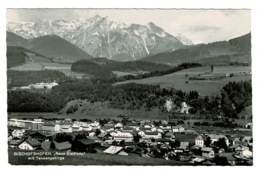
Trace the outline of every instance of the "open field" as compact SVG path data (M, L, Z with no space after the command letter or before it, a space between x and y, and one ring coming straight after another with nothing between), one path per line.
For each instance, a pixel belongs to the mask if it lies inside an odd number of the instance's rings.
M87 153L83 155L72 155L58 156L59 158L63 158L63 160L28 160L28 156L14 156L14 152L35 153L40 152L42 151L30 151L14 150L10 150L8 151L9 155L9 163L13 165L166 165L191 165L190 163L177 161L173 160L168 160L153 158L146 158L137 156L133 156L129 155L130 156L113 155L100 153L92 154ZM40 157L51 157L55 156L53 151L50 156L37 156Z
M78 78L81 78L85 75L81 73L72 72L71 69L71 64L54 63L52 62L25 62L27 63L19 66L18 66L10 68L10 70L25 71L33 71L48 70L55 70L63 72L65 75Z
M112 71L113 73L114 74L118 77L129 75L131 75L135 76L138 74L129 72L116 71Z
M232 77L223 78L218 80L189 80L189 77L194 77L200 74L203 74L208 73L211 71L210 66L204 66L206 67L201 67L188 69L162 76L146 78L147 79L135 80L130 80L122 82L115 83L115 85L123 84L128 83L133 83L148 84L155 85L159 84L162 88L173 88L187 92L195 90L199 92L201 96L207 96L212 95L219 94L221 88L229 82L232 81L251 80L251 67L249 66L219 66L214 68L214 72L209 75L215 76L224 75L227 73L231 74L232 73L235 75Z
M95 120L101 118L108 118L117 120L121 120L122 119L118 116L121 115L126 115L130 118L133 119L154 120L165 120L168 118L168 114L166 113L159 112L158 110L146 111L141 110L133 111L124 110L120 109L102 108L98 108L87 112L79 114L71 114L67 115L67 114L47 113L43 113L39 112L35 113L26 112L22 113L10 113L8 114L8 118L16 118L21 119L25 118L30 119L38 118L40 117L49 119L52 118L64 119L69 117L73 119L86 119Z

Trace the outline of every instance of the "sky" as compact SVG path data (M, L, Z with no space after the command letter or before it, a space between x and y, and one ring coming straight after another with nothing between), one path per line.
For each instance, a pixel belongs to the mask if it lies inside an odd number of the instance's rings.
M244 9L236 10L232 9L218 10L211 10L209 9L205 10L165 9L67 9L44 9L7 9L6 16L7 21L32 22L39 20L57 20L61 19L66 20L77 20L83 21L98 14L102 17L105 17L116 22L123 22L129 24L135 23L145 25L150 22L154 23L158 26L162 28L167 32L173 35L179 33L192 40L194 44L203 43L208 43L218 41L227 40L249 33L251 30L251 11Z

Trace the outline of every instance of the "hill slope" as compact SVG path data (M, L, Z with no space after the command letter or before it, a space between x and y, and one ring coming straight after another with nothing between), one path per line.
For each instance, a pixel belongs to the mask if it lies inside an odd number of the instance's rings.
M37 38L31 40L31 45L30 49L46 56L48 56L52 58L57 61L65 61L69 62L78 60L79 59L88 59L92 58L92 57L80 49L76 46L72 44L66 40L59 37L55 35L48 35L46 36L45 36Z
M6 40L7 46L16 46L25 47L25 48L29 46L29 41L26 39L11 32L8 32L7 30L6 35Z
M190 46L185 47L175 51L168 53L163 53L148 57L143 59L144 61L160 63L175 65L186 62L190 62L203 63L205 58L206 59L208 64L209 63L214 64L214 62L219 60L218 57L227 57L225 62L226 63L236 62L240 62L244 63L245 62L250 64L251 62L251 33L250 33L243 36L229 40L230 41L224 41L216 42L208 44L202 44ZM222 58L219 62L221 63ZM212 62L209 61L212 59Z
M7 31L7 46L20 46L28 49L38 53L47 57L51 58L55 61L62 62L73 62L80 59L89 59L93 57L91 56L79 48L75 45L60 37L55 35L49 35L31 39L27 39L20 37L20 36L13 33Z
M47 62L51 62L53 61L49 58L41 55L35 52L30 50L23 47L13 46L7 46L7 56L6 54L7 60L7 68L9 68L24 64L27 62L25 61Z

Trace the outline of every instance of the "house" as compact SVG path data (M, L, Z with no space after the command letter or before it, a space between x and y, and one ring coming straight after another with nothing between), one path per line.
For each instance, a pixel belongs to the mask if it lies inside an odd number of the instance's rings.
M41 129L43 122L35 121L27 120L15 119L11 119L8 121L8 125L11 126L19 127L27 129L36 130L41 130Z
M75 141L74 142L73 149L74 151L83 152L88 152L92 153L95 152L95 146L96 146L99 144L93 140L89 139L79 139Z
M158 127L164 130L170 130L171 129L171 125L167 125L163 124L164 125L161 125Z
M64 123L72 123L72 119L70 118L65 118L64 121Z
M139 127L138 123L133 122L130 122L126 124L128 125L126 126L136 129L140 128Z
M46 132L42 131L38 131L36 132L31 134L30 137L33 138L37 139L39 142L49 141L53 141L52 140L53 133L49 132L50 131Z
M229 146L230 142L229 144L229 139L224 135L210 134L207 136L210 137L212 145L214 142L218 142L220 138L224 138L227 146Z
M49 123L44 123L42 126L42 131L58 132L60 131L60 125L59 124Z
M145 139L157 139L162 138L162 135L158 132L143 132L145 133L143 137Z
M92 126L92 131L95 131L96 129L100 129L100 125L99 122L95 121L95 122L90 123L91 128Z
M235 158L232 154L228 154L227 156L226 154L227 162L230 163L228 164L233 166L237 164L237 158Z
M110 135L115 139L113 140L119 141L124 140L125 142L129 142L133 140L133 134L129 132L127 132L121 131L123 132L119 131L115 131L117 132L111 132Z
M252 136L244 136L241 141L244 142L249 143L251 143L249 142L253 140Z
M182 102L181 105L180 113L189 114L189 110L191 107L187 105L187 103L186 102Z
M104 124L102 128L104 131L109 132L114 130L114 125L112 124Z
M73 125L72 127L72 131L75 132L83 131L83 128L79 125Z
M112 154L114 155L120 153L123 149L123 147L119 146L111 146L102 152L105 152L103 153Z
M41 143L41 148L45 151L50 151L54 149L54 143L49 141L45 141Z
M28 139L24 141L18 145L18 148L24 150L35 150L41 147L41 143L36 139L32 138L28 138Z
M72 133L73 131L72 126L71 125L63 124L64 125L60 125L60 131L63 132L68 133Z
M17 148L18 146L21 142L22 141L18 140L13 139L9 141L9 147L12 148Z
M58 151L67 151L71 149L71 144L67 141L59 143L58 144L55 140L53 143L54 143L55 150Z
M128 126L124 126L123 129L124 132L133 132L133 128Z
M201 147L201 148L204 147L204 139L200 134L195 140L195 145Z
M23 137L23 136L25 132L25 130L23 129L16 129L12 132L11 136L12 134L13 138L17 137L15 138L19 138Z
M180 126L173 126L172 128L172 132L182 132L186 129L184 127Z
M97 137L101 139L103 139L110 136L107 132L101 132Z
M12 134L9 134L8 137L8 142L12 140L13 138Z
M187 150L189 146L189 142L180 142L180 146L179 149Z
M94 141L97 143L100 143L101 141L99 137L98 139L98 137L94 135L95 136L89 136L86 138Z
M185 142L189 142L190 147L191 146L195 145L195 140L197 137L197 135L191 134L185 134L179 133L175 133L175 139L176 141Z
M81 126L83 131L87 131L88 132L92 131L92 126L90 126L90 125L86 123Z
M172 141L175 141L175 136L173 132L167 132L164 137L164 138L169 139Z
M138 129L140 130L138 131L151 132L152 132L152 128L148 127L144 128L146 127L142 127Z
M142 127L151 129L152 127L152 125L148 124L146 124Z
M122 129L123 128L123 124L122 123L119 123L115 124L114 128L118 129Z
M215 157L215 154L213 148L209 147L204 147L201 149L202 155L203 157L209 159L211 159Z
M234 152L239 153L240 153L246 150L249 150L249 147L246 145L236 144L230 147L230 150L231 148Z

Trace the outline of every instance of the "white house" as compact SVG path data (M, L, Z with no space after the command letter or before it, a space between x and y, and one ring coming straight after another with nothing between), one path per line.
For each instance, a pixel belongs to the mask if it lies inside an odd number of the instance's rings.
M133 140L133 134L129 132L125 132L117 131L115 132L111 132L110 134L114 139L115 140L117 141L126 140L124 141L129 142Z
M44 123L42 126L42 130L44 131L59 132L60 130L60 125L58 124L48 123Z
M60 125L60 130L61 132L72 133L73 132L72 127L71 125Z
M181 108L180 113L189 114L189 110L191 107L187 105L187 103L186 102L182 102L181 104Z
M169 125L161 125L158 127L164 130L170 130L171 128L171 126Z
M41 129L43 122L35 121L27 120L15 119L11 119L8 121L8 125L12 126L19 127L32 130L41 130Z
M130 128L138 129L139 127L138 123L132 122L128 123L127 122L127 126L132 127Z
M21 129L17 129L13 131L12 134L13 137L21 138L24 134L25 130L23 129L19 130Z
M209 134L208 136L210 137L212 145L214 142L220 141L219 140L220 138L224 138L227 146L229 146L230 142L229 144L229 139L224 135L223 135Z
M201 148L204 147L204 140L202 136L200 134L195 140L195 145L201 147Z
M215 154L213 148L208 147L204 147L201 149L202 155L204 158L214 158L215 156Z
M30 138L32 139L28 139L24 141L20 144L18 146L19 149L26 150L34 150L40 147L41 145L41 143L36 139Z
M172 132L182 132L186 129L184 127L180 126L173 126L172 128Z
M147 139L158 139L162 138L162 135L158 132L145 132L145 136L142 138Z

